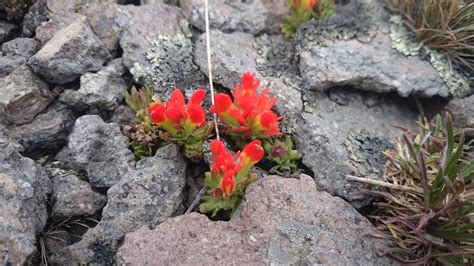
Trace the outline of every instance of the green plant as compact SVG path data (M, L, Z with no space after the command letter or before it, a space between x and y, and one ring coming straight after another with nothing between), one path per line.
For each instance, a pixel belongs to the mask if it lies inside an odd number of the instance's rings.
M321 19L319 18L330 16L334 13L335 9L334 0L288 0L288 5L290 9L290 13L284 18L282 27L282 31L287 38L293 36L296 32L299 26L303 23L311 19Z
M293 143L290 137L286 137L284 141L280 141L279 139L273 139L265 140L263 144L264 150L265 148L266 159L274 164L276 166L270 171L275 170L296 171L297 167L296 161L301 158L301 154L297 150L293 149Z
M389 8L393 11L400 14L405 20L407 25L416 36L419 42L430 48L443 52L456 64L468 67L470 70L474 70L474 2L463 4L463 0L385 0Z
M407 130L397 144L397 151L386 151L387 161L384 177L386 185L382 185L379 191L371 191L376 195L382 196L383 200L375 203L375 212L370 216L380 230L388 234L395 247L385 251L386 255L402 263L419 264L474 264L474 225L473 221L474 207L474 160L467 158L465 152L472 146L465 143L464 132L455 132L450 115L447 113L445 127L439 115L434 124L430 124L426 119L420 122L420 131L417 135Z

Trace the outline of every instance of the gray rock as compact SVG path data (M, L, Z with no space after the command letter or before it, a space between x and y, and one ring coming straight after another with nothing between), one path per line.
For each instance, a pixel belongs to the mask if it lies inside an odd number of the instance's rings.
M86 115L77 119L71 133L68 138L68 144L58 154L56 158L64 163L68 167L85 171L92 187L97 188L111 187L125 176L134 160L134 156L128 148L128 139L122 134L118 125L105 123L98 115Z
M106 202L106 197L98 192L94 192L91 187L90 184L85 181L81 180L75 175L67 175L65 176L58 176L53 179L53 187L52 200L54 203L52 210L52 214L53 219L62 219L74 216L85 215L91 215L104 206Z
M311 89L321 90L339 86L349 85L362 89L383 92L395 91L402 96L413 94L429 97L436 95L445 97L449 95L448 88L438 72L430 63L417 56L407 56L392 48L392 42L389 34L390 28L389 15L378 1L370 0L352 1L348 4L336 9L336 15L321 21L310 21L301 27L297 39L300 60L299 69L304 80Z
M130 69L137 62L143 66L149 67L150 63L145 59L145 54L151 47L151 42L156 39L161 35L174 35L182 33L180 25L184 19L181 10L177 7L164 4L156 4L158 5L136 6L129 5L121 8L116 18L117 23L122 29L120 40L120 45L123 50L123 55L124 65Z
M168 92L176 87L185 89L201 87L207 84L204 76L197 65L194 63L193 42L183 34L171 35L173 36L164 35L160 35L157 39L153 41L151 49L147 51L146 56L150 66L149 67L136 63L130 71L137 83L139 83L153 86L158 95Z
M121 125L123 124L132 125L137 125L136 114L129 106L125 105L120 105L114 112L111 118L111 122L114 123Z
M275 96L276 102L274 109L280 116L283 116L285 121L296 119L303 110L303 104L301 92L299 91L293 86L284 80L282 79L268 77L264 79L261 83L260 92L264 88L269 88L269 96Z
M9 39L17 29L17 27L15 24L8 22L0 20L0 44L1 44Z
M122 63L122 59L119 58L112 61L105 67L96 73L87 73L81 76L80 81L81 82L79 90L66 90L60 97L60 101L77 109L91 109L101 111L112 111L116 109L123 99L123 95L129 86L122 77L126 70Z
M10 75L0 79L0 120L18 125L32 121L36 115L45 109L53 99L53 96L49 90L48 84L34 74L27 65L21 65L14 70Z
M181 154L178 146L172 144L159 149L154 157L147 158L138 162L135 170L130 171L121 181L108 190L108 200L102 214L102 219L97 226L89 230L83 237L81 241L62 250L53 256L52 262L62 264L68 263L91 264L113 264L116 250L120 244L120 240L126 233L131 232L142 226L154 227L173 215L183 200L182 194L185 185L187 162Z
M46 202L51 191L51 183L43 169L32 160L21 156L7 138L0 133L0 170L0 249L3 253L0 257L0 264L5 265L22 265L27 262L36 251L36 235L42 232L48 218Z
M238 31L247 32L253 34L257 34L263 31L278 31L279 26L283 17L289 11L286 0L273 0L251 1L233 1L209 0L210 10L210 28L217 29L225 32L234 31ZM204 32L205 28L204 6L201 0L181 0L180 5L187 20L192 24Z
M295 57L296 50L291 42L281 34L275 35L263 34L255 38L254 46L257 52L258 56L256 60L257 66L257 70L265 76L277 77L298 76L298 70L297 61Z
M36 73L40 74L52 83L60 84L64 84L72 81L88 71L98 71L110 56L102 43L94 34L87 24L80 22L75 22L61 30L32 57L29 59L29 63Z
M41 151L54 151L62 147L66 142L69 133L74 123L75 117L70 109L59 103L55 103L48 108L45 113L38 114L32 122L18 126L13 125L8 128L8 133L10 137L22 145L24 152L29 154Z
M118 5L114 3L102 2L96 2L98 3L93 3L86 6L81 10L81 14L85 15L87 17L87 21L98 38L102 41L104 45L111 54L115 54L119 46L119 40L122 29L119 25L116 18L119 13L119 10L126 8L126 7Z
M391 263L385 258L377 257L374 250L386 247L386 243L368 235L378 232L371 223L340 198L333 197L325 192L319 191L310 177L303 175L298 179L287 179L276 176L266 177L249 186L244 199L239 209L229 222L212 222L205 215L194 213L169 219L153 230L143 227L132 233L126 235L124 244L117 253L117 264L134 264L145 265L149 264L172 265L180 264L191 265L213 265L218 264L241 265L314 265L318 264L337 265L387 265Z
M86 17L81 14L63 11L52 15L51 19L46 22L41 23L36 29L36 33L35 37L39 42L41 47L45 44L54 37L54 35L64 28L75 22L86 22Z
M2 50L4 55L9 56L20 56L25 58L29 58L30 57L35 53L36 53L38 44L36 40L32 38L17 38L13 40L2 44Z
M19 56L0 56L0 78L6 77L7 76L12 73L14 69L21 65L26 63L27 59L23 57Z
M51 12L56 13L64 11L71 12L77 12L81 10L83 8L89 5L96 3L102 2L106 3L125 2L122 0L60 0L62 1L54 0L47 0L47 4L48 8Z
M28 13L26 13L23 19L22 26L22 36L30 37L34 35L37 27L41 25L42 22L48 20L48 10L46 0L36 0L36 2L29 8Z
M247 71L256 72L256 63L257 53L253 45L254 39L252 35L240 32L230 33L223 33L216 30L211 31L212 49L212 67L214 81L228 88L233 88L235 84L240 83L242 74ZM196 64L200 67L203 73L208 73L206 49L206 43L205 34L202 34L197 41L195 53Z
M389 95L380 95L341 89L334 89L329 92L329 95L316 93L305 95L308 112L302 113L300 121L294 124L294 134L295 146L303 155L302 161L314 174L314 179L319 188L323 189L331 194L344 198L356 207L360 207L367 203L366 198L357 193L363 186L358 183L348 181L345 175L357 175L372 178L381 178L385 159L383 152L387 149L393 148L390 141L402 135L400 131L392 126L397 125L416 129L417 113L401 100Z
M450 101L446 107L446 111L450 113L452 116L454 124L457 128L462 129L469 128L474 129L474 94L469 97L465 98L455 98ZM474 132L466 132L470 135L474 135Z

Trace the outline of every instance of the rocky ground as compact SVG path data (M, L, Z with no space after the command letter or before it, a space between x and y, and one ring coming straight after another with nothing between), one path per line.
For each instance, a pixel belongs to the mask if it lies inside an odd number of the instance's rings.
M284 131L292 136L297 149L302 153L299 174L287 178L260 171L262 178L250 186L243 202L230 221L213 221L198 213L184 214L200 187L206 166L188 161L174 144L160 148L154 156L137 162L128 147L128 140L121 132L120 125L134 123L134 113L124 104L123 93L134 84L153 84L156 95L164 97L177 86L188 92L198 87L208 88L204 28L204 6L201 0L164 1L160 0L129 1L125 0L4 0L0 4L0 259L1 265L40 264L46 258L51 264L217 264L301 264L380 265L393 263L377 252L388 244L375 237L377 230L363 215L371 199L359 193L364 186L347 181L347 174L382 178L384 160L383 151L392 148L394 140L401 132L393 126L415 127L420 108L429 115L449 109L459 127L474 127L474 99L471 80L463 73L452 69L443 56L413 44L398 18L391 15L375 0L339 1L335 15L320 21L310 21L302 25L294 39L285 39L279 32L280 21L287 12L286 0L235 1L209 0L214 80L219 90L231 89L245 71L255 71L277 98L276 112L285 117Z

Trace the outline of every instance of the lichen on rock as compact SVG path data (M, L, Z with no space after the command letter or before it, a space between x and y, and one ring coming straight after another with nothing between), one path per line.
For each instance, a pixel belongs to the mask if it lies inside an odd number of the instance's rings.
M144 66L137 62L133 66L130 71L137 82L148 85L153 86L156 93L161 93L171 88L177 87L182 88L194 87L205 79L203 75L199 70L199 67L194 63L193 54L193 42L183 34L177 34L175 35L159 35L157 39L152 42L152 47L145 53L146 59L150 62L150 66Z

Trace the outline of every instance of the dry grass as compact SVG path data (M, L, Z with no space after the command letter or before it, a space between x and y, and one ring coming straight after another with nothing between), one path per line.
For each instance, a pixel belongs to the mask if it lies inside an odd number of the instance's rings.
M408 27L415 33L418 40L426 46L444 53L457 65L467 67L470 71L474 71L474 2L468 3L464 5L461 0L385 0L389 8L396 13L400 13L405 20Z

